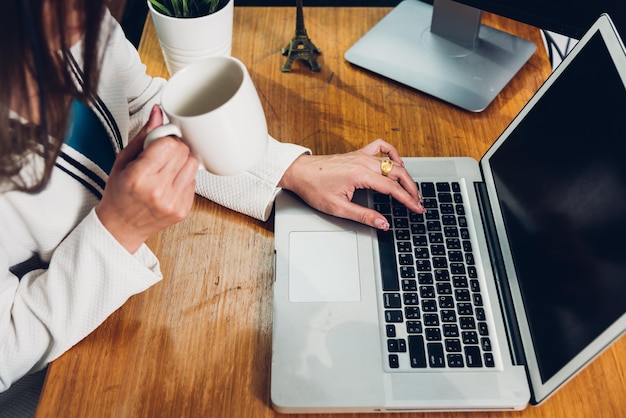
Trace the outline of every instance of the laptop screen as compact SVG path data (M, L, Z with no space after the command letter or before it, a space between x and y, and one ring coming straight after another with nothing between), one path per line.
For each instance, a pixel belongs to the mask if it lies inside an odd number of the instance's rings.
M626 114L626 89L601 35L597 32L535 104L491 157L490 166L507 234L536 357L541 381L545 383L626 312L626 173L624 125Z

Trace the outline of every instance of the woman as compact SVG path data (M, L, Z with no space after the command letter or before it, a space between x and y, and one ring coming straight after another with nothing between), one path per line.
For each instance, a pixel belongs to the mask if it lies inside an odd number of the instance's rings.
M312 206L333 215L353 219L383 230L389 227L383 215L350 202L356 188L372 188L395 197L416 212L424 212L416 188L393 147L379 139L357 152L331 156L312 156L302 147L272 140L264 160L244 175L226 178L204 172L196 173L198 162L181 140L171 137L161 138L143 149L146 134L164 121L157 103L166 80L149 78L136 52L106 8L103 0L9 0L0 16L3 64L0 68L0 366L0 392L25 375L41 369L96 328L131 296L144 290L161 279L158 261L144 243L149 236L185 218L197 193L235 210L266 220L276 194L282 187L294 191ZM381 173L381 152L395 162L385 177Z

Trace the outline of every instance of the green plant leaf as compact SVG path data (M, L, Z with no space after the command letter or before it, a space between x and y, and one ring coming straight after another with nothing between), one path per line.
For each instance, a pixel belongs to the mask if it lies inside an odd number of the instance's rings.
M229 0L149 0L155 10L168 16L175 17L198 17L214 13L223 7Z

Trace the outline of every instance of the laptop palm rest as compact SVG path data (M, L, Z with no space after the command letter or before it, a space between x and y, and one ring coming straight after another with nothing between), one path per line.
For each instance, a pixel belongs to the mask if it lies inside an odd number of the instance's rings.
M357 247L357 234L353 231L294 231L289 234L289 300L293 302L355 302L361 300Z

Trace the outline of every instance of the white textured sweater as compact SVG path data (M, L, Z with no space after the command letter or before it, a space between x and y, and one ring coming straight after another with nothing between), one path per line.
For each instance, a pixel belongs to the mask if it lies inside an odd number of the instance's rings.
M12 191L0 193L0 393L25 374L41 369L90 333L131 296L143 291L161 279L158 260L144 244L135 254L128 253L108 232L100 222L94 210L102 194L107 175L94 162L65 144L48 185L42 193L32 194ZM106 55L100 80L99 102L92 108L105 128L116 151L125 145L146 122L152 105L157 102L166 80L148 77L135 49L126 39L120 27L111 16L107 14L102 35L107 41ZM263 220L268 217L277 191L277 183L293 160L307 150L298 146L271 140L269 150L263 161L248 172L234 177L218 177L205 172L198 172L197 193L225 206Z

